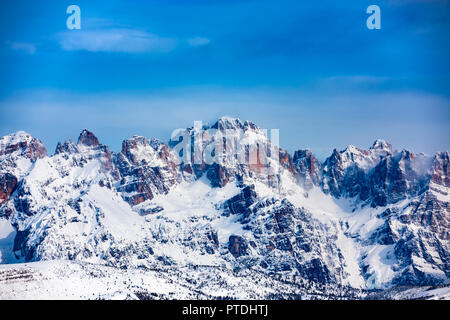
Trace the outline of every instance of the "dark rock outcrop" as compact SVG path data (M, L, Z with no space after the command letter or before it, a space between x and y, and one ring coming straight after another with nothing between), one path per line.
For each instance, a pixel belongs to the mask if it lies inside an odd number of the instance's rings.
M116 157L115 162L121 177L117 190L121 192L125 200L134 206L153 198L157 194L167 194L172 186L176 184L180 181L181 177L176 157L167 145L154 139L150 143L145 137L135 136L133 138L123 141L122 150Z
M21 179L28 171L30 167L30 162L33 163L40 159L46 157L47 153L46 149L42 142L23 131L19 131L19 132L0 138L0 207L5 204L16 189ZM24 163L20 160L30 160ZM10 212L10 209L4 208L6 211Z
M86 129L84 129L81 133L78 139L78 144L84 145L86 146L95 147L99 145L100 144L98 139L93 133Z
M244 238L243 238L239 236L233 235L229 237L229 243L228 248L231 254L236 258L247 255L248 245Z
M241 222L248 218L252 211L251 206L258 201L258 197L255 191L254 185L250 185L243 188L240 193L226 201L225 200L224 207L224 214L233 214L241 216Z
M74 153L78 153L79 151L76 144L70 140L67 141L63 143L59 142L58 143L55 152L55 154L59 154L64 153L69 154Z
M398 155L386 157L380 161L370 174L371 202L371 206L384 206L391 203L395 203L406 198L408 196L412 196L417 195L424 191L429 179L427 173L422 173L421 170L416 169L416 156L408 151L401 151Z
M314 186L320 186L321 182L321 172L322 166L319 160L315 158L310 149L305 150L297 150L294 154L293 161L296 171L300 177L300 181L304 184L306 188L310 188Z
M11 195L16 189L18 185L18 181L16 177L13 175L9 173L4 173L6 174L0 175L0 206L6 203L9 198Z
M450 173L449 156L449 152L438 152L435 156L433 160L432 167L432 173L431 182L432 182L438 185L444 186L450 189Z

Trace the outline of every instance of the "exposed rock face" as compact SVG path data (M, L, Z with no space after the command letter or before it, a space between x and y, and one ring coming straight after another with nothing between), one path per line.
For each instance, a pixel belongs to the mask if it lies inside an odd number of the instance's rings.
M292 156L285 150L281 149L279 149L279 161L280 165L288 171L293 174L295 172L294 163Z
M344 150L339 152L335 149L330 157L326 159L323 165L323 188L325 192L330 192L335 198L346 197L352 198L356 197L365 202L370 196L369 191L368 172L375 163L376 165L377 152L362 150L350 145Z
M393 153L393 150L392 145L384 140L380 139L377 139L370 148L369 151L374 151L378 152L375 154L378 156L385 156Z
M6 173L0 176L0 205L1 205L5 204L11 195L16 189L18 184L18 181L16 177L9 173Z
M70 141L66 141L64 144L58 143L55 154L53 157L43 159L35 164L34 171L41 170L45 172L44 181L37 182L35 176L24 176L17 188L16 195L13 200L13 210L27 216L32 216L39 212L39 208L42 204L42 199L58 199L56 194L53 198L51 194L63 192L60 186L58 186L58 179L64 179L69 176L71 171L85 172L94 171L96 179L95 183L111 186L113 179L117 176L117 172L113 167L112 156L108 147L99 143L90 143L82 137L88 137L93 141L98 141L94 134L85 129L80 135L79 143L76 145ZM70 187L78 191L82 185L88 185L95 182L81 177L73 181ZM41 190L45 196L39 196L36 200L36 194L37 190ZM45 190L51 186L53 190Z
M262 270L273 272L290 272L315 281L324 283L331 281L341 282L344 276L343 265L343 258L334 242L335 238L334 231L311 216L308 212L297 208L287 200L264 199L251 206L250 215L246 220L241 220L244 224L244 229L250 230L253 237L248 239L236 238L230 239L230 252L236 257L244 256L235 248L241 248L241 244L249 243L253 249L250 253L247 249L248 261L258 265Z
M415 201L411 202L407 208L411 210L399 217L403 223L416 225L426 229L432 233L439 239L445 241L450 241L450 204L447 202L441 201L431 192L426 192Z
M81 133L78 140L78 144L80 144L91 147L95 147L99 145L99 141L97 137L91 132L86 129L81 132Z
M37 160L46 156L47 154L45 146L43 145L41 141L22 131L8 136L2 137L0 143L0 156L2 160L6 160L7 156L16 157L20 156L28 159L33 162Z
M402 151L397 155L393 156L389 156L380 161L378 165L374 169L370 176L370 182L372 198L372 206L384 206L390 203L395 203L405 198L409 195L417 195L423 191L429 180L429 176L428 172L420 172L424 170L417 166L418 161L417 156L407 151Z
M23 131L19 131L19 132L0 138L0 207L7 202L9 198L16 189L21 178L28 172L32 165L36 160L44 158L46 155L46 149L42 142Z
M300 180L308 189L314 186L320 186L321 182L321 175L322 165L315 157L309 149L304 150L299 150L295 151L293 159L294 164L296 170L300 177Z
M55 153L52 157L46 157L36 162L29 173L23 176L15 191L5 206L0 211L9 213L12 224L16 227L17 233L13 249L17 256L21 256L27 261L53 259L74 259L79 255L92 256L89 241L99 241L99 237L107 237L98 230L103 228L101 220L105 213L98 204L91 200L100 189L103 193L111 192L117 172L113 166L112 155L107 146L100 144L94 134L84 130L80 136L79 141L76 145L72 142L58 143ZM86 225L88 217L93 216L99 225L89 227L97 228L95 237L90 239L84 231L76 235L67 234L67 225L71 223L78 223L82 226ZM43 220L35 224L36 217L44 213ZM116 196L113 192L109 197ZM55 238L62 240L55 242Z
M381 217L385 218L385 223L372 233L366 245L384 245L388 257L395 260L394 268L398 271L390 281L395 285L440 284L450 277L450 268L449 223L450 217L449 202L440 202L432 192L427 191L404 207L399 207L386 210ZM374 270L367 272L366 259L362 258L362 265L365 278L370 279L373 275Z
M450 189L450 175L449 156L449 152L440 152L435 155L433 160L432 167L432 173L431 182L432 182L438 185L444 186Z
M216 163L211 164L213 165L207 165L203 170L198 166L193 165L195 166L193 167L197 169L196 172L197 175L201 175L202 171L206 172L206 176L210 181L212 186L215 187L224 187L230 180L234 178L233 171L234 170L230 170L224 166L221 165Z
M423 155L415 155L405 150L394 154L391 145L382 140L377 140L369 150L364 150L351 146L340 152L334 150L331 156L323 163L323 190L337 198L343 197L348 198L354 198L365 203L369 203L374 207L392 204L404 199L408 196L413 196L424 192L429 180L430 159Z
M105 172L111 172L114 178L118 178L118 172L113 167L113 158L108 146L101 144L96 136L91 132L85 129L82 132L79 137L76 147L69 141L65 142L63 146L67 146L68 152L71 153L75 151L75 153L81 155L80 160L80 164L86 161L96 159L101 163L101 170Z
M241 192L237 195L231 198L224 203L224 209L225 214L229 214L229 213L241 216L241 220L245 221L248 218L252 211L251 208L252 205L257 202L258 196L255 191L253 185L251 185L243 188Z
M278 165L294 171L291 155L271 143L264 131L250 121L244 121L227 117L223 117L211 126L204 126L200 128L189 128L184 131L183 139L172 139L169 145L176 150L183 142L188 150L181 150L183 154L188 152L189 159L183 156L181 163L181 170L188 175L192 175L197 179L205 175L210 180L212 187L223 187L233 181L242 181L255 178L271 185L278 183ZM187 139L191 145L185 144Z
M166 144L156 140L149 142L145 137L135 136L133 138L123 141L122 150L116 157L116 163L121 178L117 188L122 194L125 200L129 203L134 206L151 199L157 194L167 194L172 186L181 181L181 176L177 164L177 157L169 148Z
M58 143L55 152L55 154L59 154L64 153L68 154L77 153L79 152L77 145L70 140L67 141L63 143L59 142Z
M232 235L229 239L229 245L228 247L231 254L236 258L247 255L248 246L245 240L241 237Z

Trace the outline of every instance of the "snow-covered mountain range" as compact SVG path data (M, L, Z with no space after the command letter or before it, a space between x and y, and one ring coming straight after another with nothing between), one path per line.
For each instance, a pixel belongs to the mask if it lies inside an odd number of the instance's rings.
M322 163L308 150L297 150L292 155L269 139L265 131L249 121L223 117L211 126L203 125L177 131L168 143L138 136L125 140L119 153L112 152L88 130L83 130L77 142L67 141L59 144L51 155L39 140L24 132L17 132L0 138L0 263L0 282L2 272L15 272L24 266L16 263L35 262L40 266L58 261L85 269L142 271L153 272L155 279L163 275L183 287L181 297L218 297L217 289L223 284L223 297L278 298L325 295L352 298L364 295L365 290L402 288L406 286L444 286L450 282L450 230L449 226L450 180L449 152L441 152L431 156L393 149L389 143L378 139L367 151L350 145L343 151L335 151ZM266 285L279 286L278 295L263 289ZM0 295L6 297L10 288L5 285ZM223 279L210 280L218 273L223 274ZM238 278L240 294L234 291ZM178 297L168 294L162 297Z

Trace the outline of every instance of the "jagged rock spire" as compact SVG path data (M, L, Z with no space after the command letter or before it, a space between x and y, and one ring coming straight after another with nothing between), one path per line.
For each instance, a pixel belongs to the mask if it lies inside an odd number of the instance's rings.
M100 144L98 138L90 131L86 129L84 129L81 133L78 140L78 144L81 144L86 146L90 146L94 147L99 145Z

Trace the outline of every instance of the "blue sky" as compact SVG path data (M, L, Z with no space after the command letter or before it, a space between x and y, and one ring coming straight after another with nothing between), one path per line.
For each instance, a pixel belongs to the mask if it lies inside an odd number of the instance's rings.
M377 138L384 138L397 147L430 154L438 150L449 150L450 116L449 60L450 52L449 0L334 1L267 1L263 0L229 1L200 0L165 1L30 1L2 1L0 9L0 136L18 130L27 131L43 140L52 153L58 140L75 139L84 127L96 132L102 142L118 151L122 140L136 134L167 140L174 128L193 126L194 120L212 121L223 115L249 119L264 128L280 128L280 144L290 150L309 147L323 159L335 147L341 149L350 144L366 148ZM71 3L81 7L81 30L68 30L66 9ZM368 30L366 9L371 3L381 7L381 30Z

